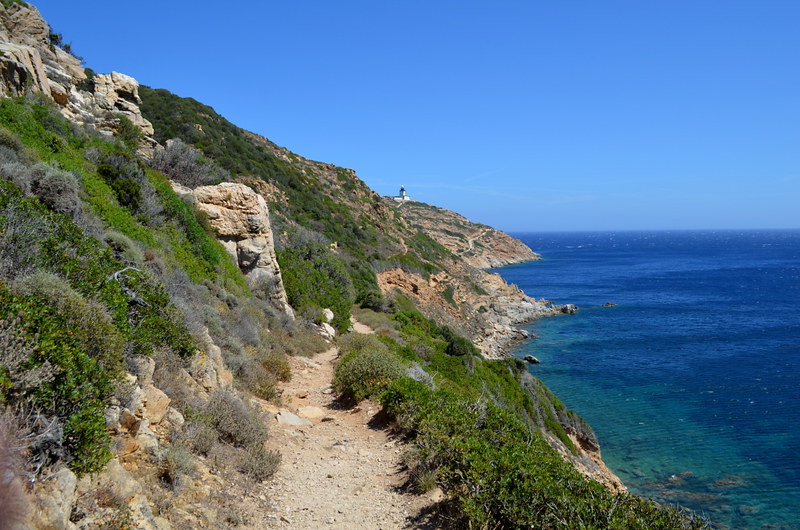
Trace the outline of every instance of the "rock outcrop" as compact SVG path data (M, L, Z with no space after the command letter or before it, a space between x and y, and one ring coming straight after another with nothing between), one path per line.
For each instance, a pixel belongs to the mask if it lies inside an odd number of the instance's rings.
M532 251L527 245L503 232L483 224L475 223L452 211L416 201L408 201L400 204L386 199L384 203L393 207L413 226L422 231L452 252L474 267L481 269L494 268L541 259L539 255Z
M151 123L143 117L139 108L138 82L131 77L120 73L98 74L89 79L80 59L53 44L49 25L45 22L36 8L29 4L13 3L7 6L0 4L0 96L20 96L30 92L41 93L53 99L59 106L62 114L74 122L90 126L105 134L112 135L117 133L120 122L119 115L124 116L140 129L143 135L140 151L145 155L151 154L156 144Z
M396 290L409 297L428 315L446 324L461 334L470 338L487 359L505 358L509 345L529 337L528 332L516 326L544 317L562 313L562 307L545 300L537 300L529 297L516 286L507 284L499 275L485 272L457 260L448 265L448 272L440 272L426 277L400 269L389 269L378 274L378 284L384 294L390 295Z
M288 302L275 252L268 207L263 197L248 186L237 183L223 183L213 186L202 186L191 190L173 183L173 186L180 195L192 194L198 209L206 215L212 228L220 241L231 255L247 278L252 288L259 292L264 292L277 309L292 317L293 311Z

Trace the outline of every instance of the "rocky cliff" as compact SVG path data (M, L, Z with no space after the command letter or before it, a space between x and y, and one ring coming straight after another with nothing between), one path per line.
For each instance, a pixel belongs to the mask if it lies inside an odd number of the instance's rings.
M541 259L539 255L532 251L527 245L503 232L483 224L475 223L452 211L416 201L409 201L398 203L389 198L384 198L386 204L393 207L413 226L423 231L472 266L480 269L497 268L508 265Z
M35 7L23 2L0 5L0 96L17 96L29 93L41 93L53 99L59 106L62 113L76 123L89 125L99 131L109 135L117 133L120 127L120 117L124 116L140 130L143 138L140 148L144 154L150 154L155 146L152 124L142 116L139 107L138 82L130 76L118 73L96 75L83 67L80 60L60 47L53 40L54 35Z

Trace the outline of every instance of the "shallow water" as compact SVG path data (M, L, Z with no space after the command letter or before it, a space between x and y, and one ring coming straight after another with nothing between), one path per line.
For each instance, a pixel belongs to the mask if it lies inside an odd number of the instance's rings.
M520 357L531 353L543 362L530 368L569 406L591 423L601 443L604 459L633 492L689 507L708 516L715 524L738 528L800 528L800 231L726 231L722 232L652 232L513 234L543 255L544 260L497 270L508 282L518 284L529 296L582 306L578 314L544 319L529 326L540 338L522 344L515 353ZM599 307L610 300L615 307Z

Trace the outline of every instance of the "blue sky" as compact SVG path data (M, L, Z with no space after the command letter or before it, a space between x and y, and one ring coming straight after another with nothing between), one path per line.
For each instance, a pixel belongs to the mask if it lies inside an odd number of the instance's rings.
M767 0L575 1L291 1L189 2L140 0L134 3L50 0L34 2L56 31L98 72L118 71L134 76L138 82L200 100L239 126L259 133L305 157L352 168L378 193L394 195L403 183L411 196L505 230L800 228L800 2Z

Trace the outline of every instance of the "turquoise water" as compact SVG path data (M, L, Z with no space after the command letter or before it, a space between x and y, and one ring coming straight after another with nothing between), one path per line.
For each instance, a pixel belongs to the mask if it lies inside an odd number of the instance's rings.
M582 306L578 314L544 319L528 327L540 337L520 345L515 355L535 354L543 363L529 368L571 408L583 416L597 432L605 460L632 491L665 502L685 505L707 516L716 526L736 528L800 528L800 231L732 232L654 232L514 234L542 255L545 260L497 270L507 281L518 284L529 296ZM600 307L610 301L614 307Z

